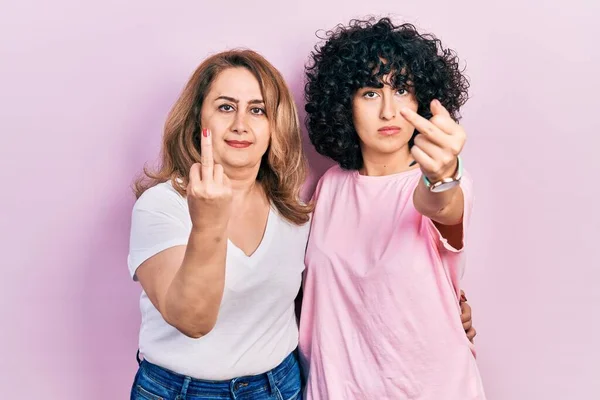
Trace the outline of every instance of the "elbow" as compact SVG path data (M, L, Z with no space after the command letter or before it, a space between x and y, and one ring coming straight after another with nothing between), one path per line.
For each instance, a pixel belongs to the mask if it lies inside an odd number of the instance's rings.
M220 303L213 301L183 301L179 298L167 297L167 301L161 311L164 320L184 335L193 339L198 339L209 334L214 328L216 324L219 312Z
M183 334L189 338L194 339L199 339L203 337L206 333L198 332L192 332L186 333L188 332L182 332Z
M186 336L192 339L199 339L206 335L210 333L214 327L215 326L211 327L208 327L200 329L195 329L193 328L185 330L187 329L178 328L179 331Z
M207 316L205 312L194 315L187 314L185 315L179 315L176 319L171 316L163 315L164 320L184 335L193 339L198 339L209 334L214 328L216 324L216 316Z
M192 339L199 339L207 335L214 329L215 323L205 323L201 324L179 324L173 325L176 329L184 335Z

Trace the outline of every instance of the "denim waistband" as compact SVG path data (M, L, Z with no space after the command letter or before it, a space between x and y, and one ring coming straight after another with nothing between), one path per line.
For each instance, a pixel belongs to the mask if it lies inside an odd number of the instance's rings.
M226 393L241 395L245 393L250 393L265 387L272 391L278 382L282 380L298 362L294 351L292 352L275 368L262 374L256 375L238 377L228 380L205 380L193 378L179 374L144 360L141 361L140 368L146 377L153 380L158 384L170 390L179 391L182 389L189 395L210 394L216 395Z

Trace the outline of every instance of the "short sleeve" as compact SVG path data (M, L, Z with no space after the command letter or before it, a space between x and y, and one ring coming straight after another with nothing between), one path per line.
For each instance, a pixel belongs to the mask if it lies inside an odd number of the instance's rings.
M145 261L155 255L169 248L187 244L191 227L191 221L185 199L168 183L162 183L147 190L136 202L133 208L131 221L130 242L128 258L128 266L130 274L134 280L138 280L135 274L138 267Z
M464 206L462 228L462 243L463 245L461 249L457 249L448 243L447 239L443 237L433 222L428 217L427 219L430 232L436 241L441 245L441 249L453 253L459 253L465 250L468 233L468 229L470 222L473 203L473 182L469 173L465 169L461 182L461 187L463 192L464 202Z

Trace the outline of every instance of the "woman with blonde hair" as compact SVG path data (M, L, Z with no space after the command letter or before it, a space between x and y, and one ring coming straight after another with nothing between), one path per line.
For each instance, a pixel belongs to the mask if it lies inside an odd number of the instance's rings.
M157 172L145 171L145 177L136 183L137 200L133 210L128 263L131 276L140 282L143 289L140 301L142 321L139 339L139 352L143 357L131 391L131 399L295 399L301 396L300 372L295 353L299 337L293 303L301 284L311 207L300 202L299 193L308 171L301 145L301 132L293 99L280 73L260 55L249 49L219 53L205 60L194 73L173 108L166 122L160 167Z

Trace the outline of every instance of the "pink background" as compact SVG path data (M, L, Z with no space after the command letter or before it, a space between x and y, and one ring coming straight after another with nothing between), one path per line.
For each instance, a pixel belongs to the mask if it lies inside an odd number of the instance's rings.
M598 1L528 2L509 0L486 6L483 1L373 2L338 0L231 2L112 0L99 2L22 0L4 3L0 15L0 176L3 186L0 207L1 274L0 279L0 392L5 399L126 399L134 373L138 325L138 285L129 280L126 264L130 210L134 199L128 185L145 162L156 157L165 116L189 75L207 54L240 45L259 50L282 71L300 103L304 62L316 40L314 31L367 14L395 14L437 34L465 60L472 83L472 98L464 110L464 124L470 134L465 158L476 180L478 196L472 229L470 264L464 281L478 331L479 363L490 400L580 400L600 399L600 263L594 253L598 248L600 218L597 149L600 145L599 102ZM311 152L312 184L329 164Z

